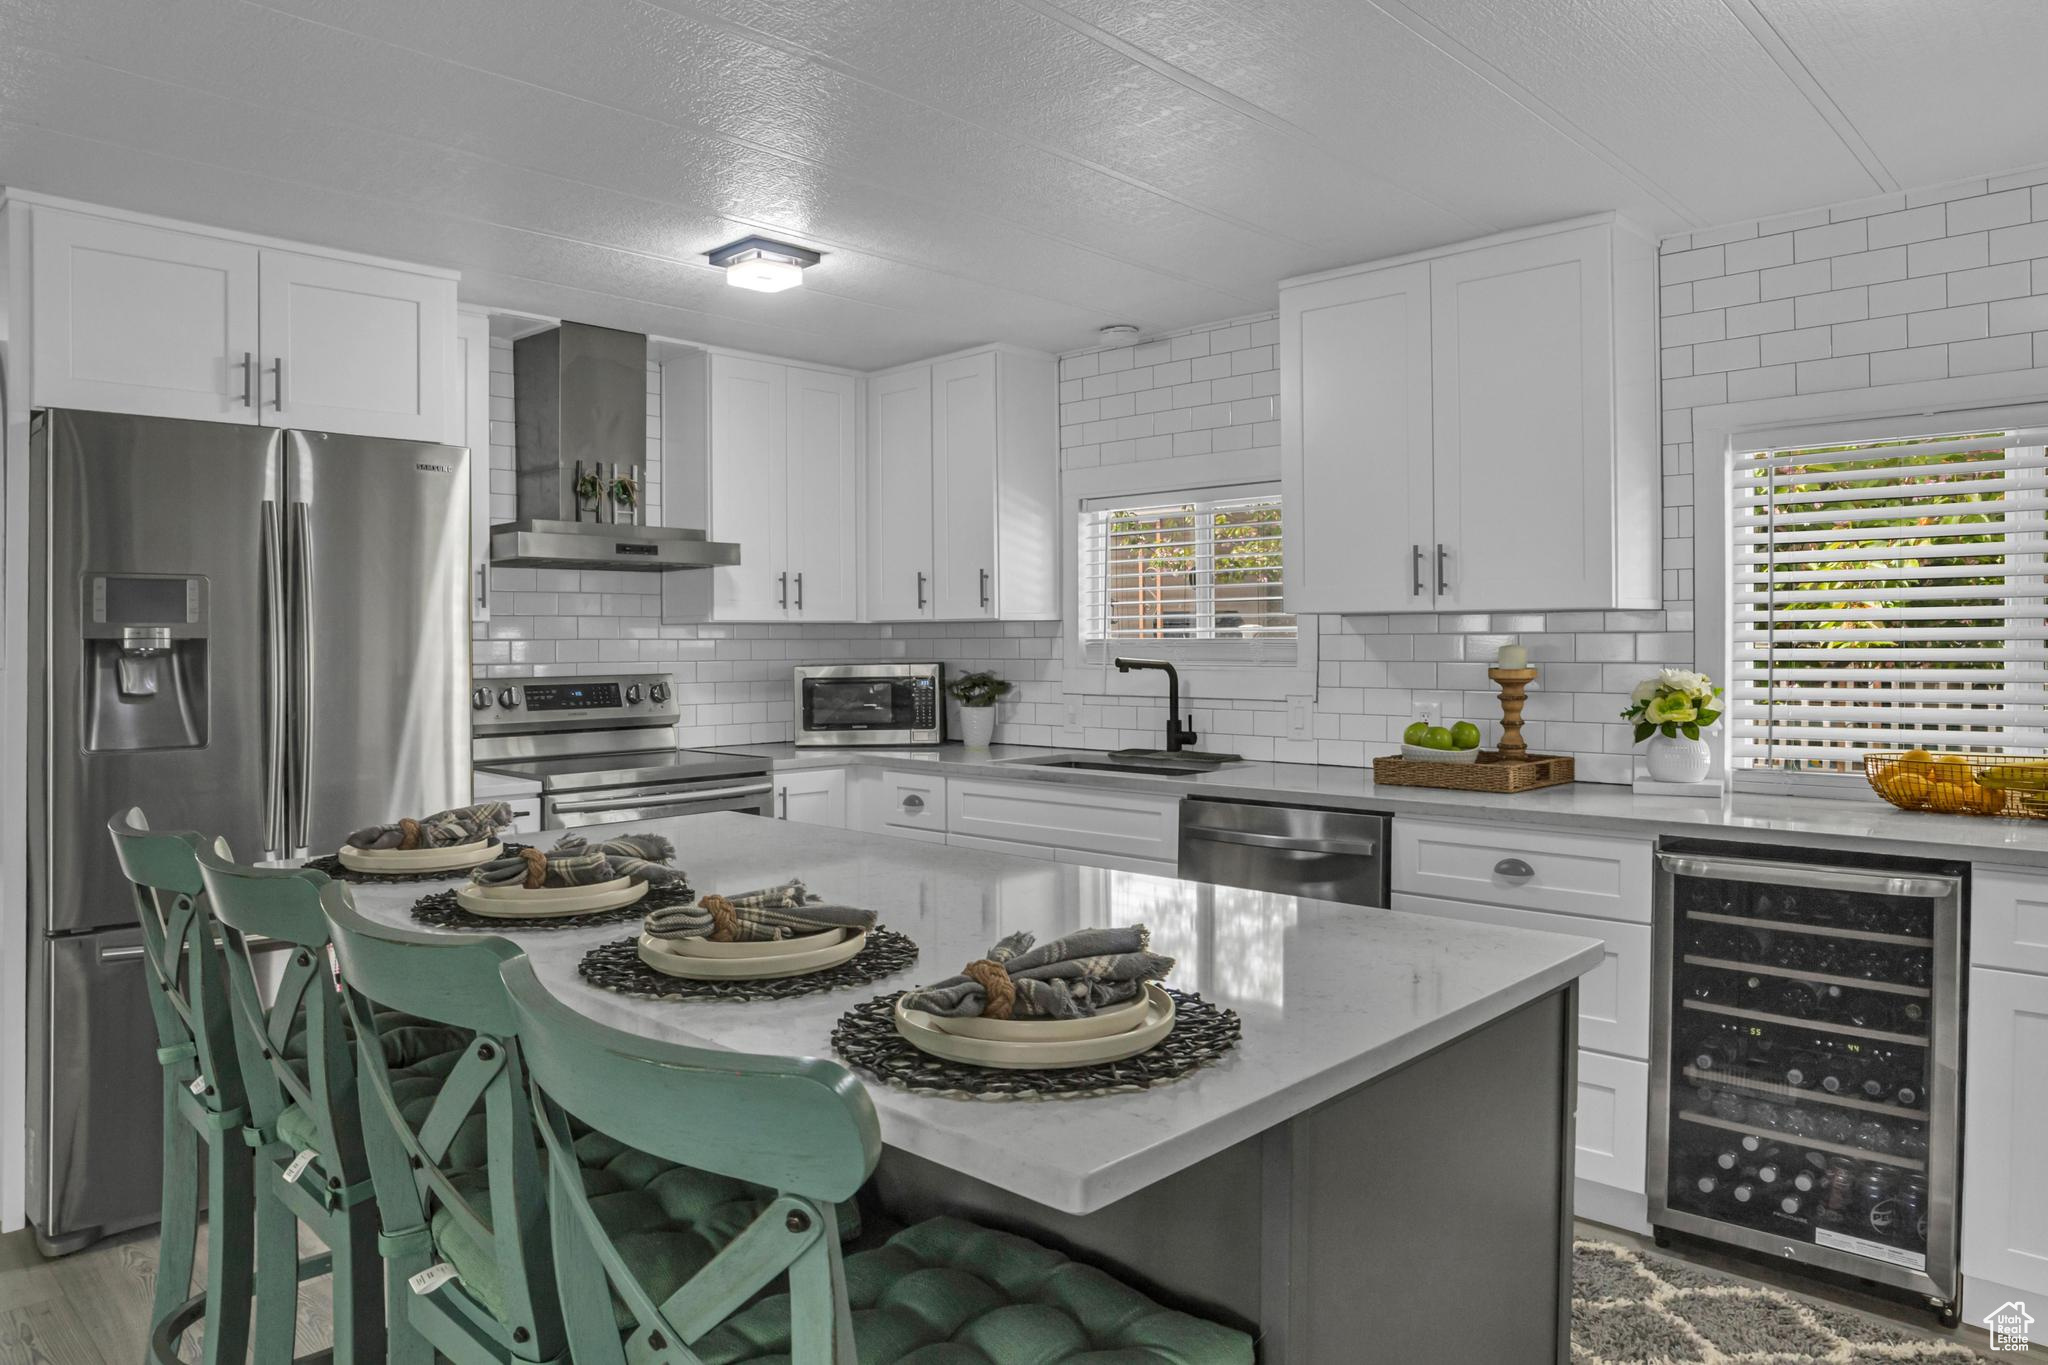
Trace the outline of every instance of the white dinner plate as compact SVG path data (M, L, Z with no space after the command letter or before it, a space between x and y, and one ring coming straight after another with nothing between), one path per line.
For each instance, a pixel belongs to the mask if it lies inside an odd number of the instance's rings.
M678 978L704 980L735 980L760 979L806 975L834 967L853 958L866 946L866 933L855 933L840 941L802 953L791 953L765 957L740 958L692 957L668 951L663 941L642 933L637 953L642 961L655 970Z
M344 846L338 850L337 857L344 867L367 873L410 874L438 871L455 871L475 867L498 857L503 853L502 845L494 839L486 842L407 850L370 850Z
M921 1010L904 1008L900 997L894 1011L898 1033L920 1050L948 1060L1001 1069L1053 1069L1111 1062L1133 1057L1159 1044L1170 1032L1176 1019L1173 998L1157 983L1147 983L1146 1017L1137 1029L1102 1038L1037 1043L997 1041L953 1035L936 1026L935 1017Z
M585 914L614 909L634 903L646 894L649 884L620 878L585 886L543 888L462 886L456 893L460 907L483 917L522 918Z
M950 1017L926 1014L931 1026L954 1036L1004 1042L1033 1043L1076 1041L1110 1037L1137 1029L1145 1023L1150 1007L1149 995L1142 993L1130 1001L1085 1017L1053 1020L1042 1019L1002 1020L983 1017Z
M741 942L714 942L704 938L653 938L652 944L673 955L698 959L733 960L754 960L806 953L834 946L843 940L846 929L832 929L784 939Z

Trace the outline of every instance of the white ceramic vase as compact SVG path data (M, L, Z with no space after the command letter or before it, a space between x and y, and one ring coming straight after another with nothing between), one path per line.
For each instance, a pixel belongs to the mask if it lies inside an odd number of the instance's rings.
M987 749L991 742L995 721L995 706L978 707L962 706L959 710L963 743L970 749Z
M1647 740L1647 761L1648 775L1653 781L1673 783L1695 783L1704 781L1708 776L1711 758L1708 743L1703 739L1689 739L1682 736L1669 737L1657 732Z

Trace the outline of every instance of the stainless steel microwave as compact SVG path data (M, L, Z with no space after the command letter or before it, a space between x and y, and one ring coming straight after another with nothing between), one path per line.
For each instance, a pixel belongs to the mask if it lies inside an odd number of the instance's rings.
M944 668L939 663L881 663L867 664L800 666L794 670L794 732L796 745L852 745L897 746L937 744L944 740Z

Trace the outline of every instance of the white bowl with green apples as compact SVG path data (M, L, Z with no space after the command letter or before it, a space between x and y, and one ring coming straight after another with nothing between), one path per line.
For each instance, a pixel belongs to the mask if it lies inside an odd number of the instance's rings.
M1469 721L1460 721L1449 727L1431 725L1425 721L1415 721L1403 733L1402 757L1414 761L1468 764L1476 762L1482 737L1479 728Z

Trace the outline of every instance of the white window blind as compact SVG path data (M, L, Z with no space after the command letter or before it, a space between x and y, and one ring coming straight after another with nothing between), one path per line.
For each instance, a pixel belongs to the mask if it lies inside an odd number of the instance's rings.
M1086 647L1141 642L1170 657L1292 664L1295 660L1296 623L1283 604L1281 501L1278 488L1261 485L1141 498L1095 499L1081 505L1079 542L1081 637Z
M1731 763L1740 768L1860 774L1865 749L1919 749L1970 753L2039 753L2048 744L2048 428L1753 451L1737 458L1732 513L1733 675L1730 681Z

